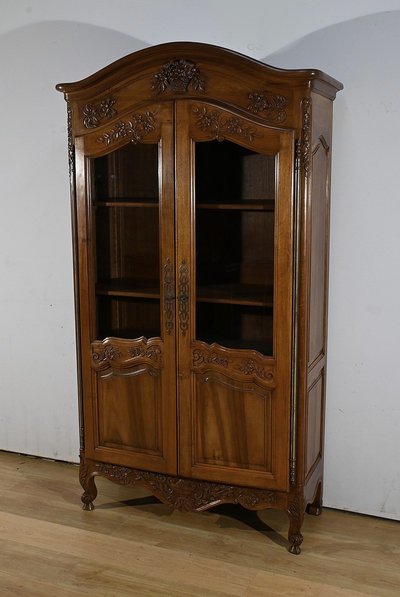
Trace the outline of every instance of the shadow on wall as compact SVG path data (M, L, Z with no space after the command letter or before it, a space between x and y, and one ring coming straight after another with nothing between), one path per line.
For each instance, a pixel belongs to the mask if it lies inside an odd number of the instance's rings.
M345 85L351 84L353 78L361 77L364 71L370 72L374 70L377 83L384 77L380 73L384 72L398 64L398 60L400 45L400 11L389 11L361 17L336 24L312 33L262 59L262 61L283 68L314 68L324 70L334 77L343 80L343 72L346 77Z
M130 53L148 46L146 42L117 31L92 25L66 21L50 21L23 27L0 36L0 63L2 63L2 73L14 78L19 75L23 78L30 80L42 77L44 73L54 73L55 81L59 82L63 77L66 81L78 80L89 75L112 62Z

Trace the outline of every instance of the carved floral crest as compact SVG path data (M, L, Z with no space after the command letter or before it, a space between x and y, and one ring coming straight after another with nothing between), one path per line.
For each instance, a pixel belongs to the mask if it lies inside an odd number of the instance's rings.
M204 79L201 77L200 72L196 65L191 61L183 59L174 59L162 66L161 70L153 77L152 89L157 95L169 90L173 93L184 93L188 91L189 87L196 91L204 92L205 84Z

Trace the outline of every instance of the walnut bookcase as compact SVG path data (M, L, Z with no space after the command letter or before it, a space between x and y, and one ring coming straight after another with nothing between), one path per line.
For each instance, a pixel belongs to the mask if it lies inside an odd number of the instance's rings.
M223 502L239 503L247 509L278 508L288 512L290 552L300 553L301 527L306 507L311 514L320 514L322 498L328 263L329 192L333 98L343 85L320 71L277 69L222 48L187 42L160 45L131 54L80 82L57 85L67 99L69 158L72 204L81 421L81 479L84 509L91 510L96 496L95 477L99 474L121 484L141 484L173 508L201 511Z

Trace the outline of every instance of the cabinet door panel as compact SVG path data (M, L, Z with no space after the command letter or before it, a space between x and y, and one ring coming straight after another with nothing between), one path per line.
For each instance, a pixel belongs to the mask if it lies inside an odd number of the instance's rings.
M210 464L216 467L232 467L246 469L266 471L270 470L271 464L271 439L266 432L271 428L271 394L269 390L258 387L251 383L237 381L215 372L210 372L196 376L196 394L194 400L194 417L196 426L195 457L195 465Z
M181 231L185 221L192 225L178 237L178 264L185 264L185 324L180 330L178 346L179 378L178 394L180 418L180 473L186 476L254 486L284 489L288 486L290 427L292 275L292 252L293 132L264 126L217 106L203 102L183 101L177 103L177 117L180 124L177 134L177 225ZM183 296L178 285L178 297Z
M141 367L125 372L108 371L97 376L98 399L97 403L98 431L98 448L107 447L118 449L138 451L145 453L162 455L161 442L162 438L160 420L157 416L160 408L160 401L161 393L159 372L147 367Z
M172 103L152 105L134 114L119 115L119 120L103 126L81 139L77 139L78 258L80 271L80 305L83 389L85 428L85 449L87 456L118 464L169 473L176 473L176 387L175 364L175 314L171 306L171 282L174 276L174 187L173 178L174 156Z

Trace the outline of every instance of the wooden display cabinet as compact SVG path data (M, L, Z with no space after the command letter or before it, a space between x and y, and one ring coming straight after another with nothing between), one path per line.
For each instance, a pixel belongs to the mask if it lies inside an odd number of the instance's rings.
M221 503L238 503L248 509L278 508L288 512L290 552L299 554L304 511L320 514L322 499L328 264L329 192L331 145L332 101L343 85L318 70L279 70L222 48L187 42L160 45L131 54L81 82L57 85L68 101L69 157L74 235L78 354L81 403L81 479L84 509L91 510L96 496L95 475L102 475L121 484L141 484L172 508L201 511Z

